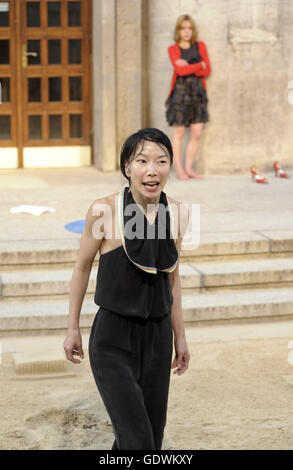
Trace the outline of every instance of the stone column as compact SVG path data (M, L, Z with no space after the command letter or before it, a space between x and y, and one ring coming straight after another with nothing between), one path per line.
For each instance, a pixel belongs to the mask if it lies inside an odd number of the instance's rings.
M124 141L128 136L146 125L148 119L147 94L148 53L147 44L148 20L147 9L147 0L116 0L116 19L117 23L116 34L116 55L117 112L117 165L119 165L119 152Z
M93 162L98 169L104 171L112 171L116 170L116 82L115 78L116 74L115 31L116 27L115 12L115 0L93 0L93 43L92 47L93 75L93 151L94 155Z

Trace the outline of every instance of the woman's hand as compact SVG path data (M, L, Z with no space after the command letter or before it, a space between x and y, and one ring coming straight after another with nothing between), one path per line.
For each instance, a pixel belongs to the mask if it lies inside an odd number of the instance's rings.
M202 60L202 65L204 69L207 67L206 63L203 61Z
M185 66L190 64L185 60L183 59L177 59L175 63L177 64L175 65L181 66Z
M189 363L190 355L187 345L186 340L184 337L176 338L176 336L174 340L175 352L175 357L172 363L171 368L173 368L177 366L177 370L176 370L172 373L180 375L184 373L188 367Z
M67 335L64 341L63 346L66 354L66 358L70 361L76 363L80 363L81 361L77 359L74 358L73 355L77 355L81 358L83 359L84 355L82 347L82 340L81 336L80 331L79 329L68 329Z

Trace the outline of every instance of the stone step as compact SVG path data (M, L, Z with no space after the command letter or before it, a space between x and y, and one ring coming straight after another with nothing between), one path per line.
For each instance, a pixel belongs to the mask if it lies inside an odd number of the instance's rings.
M39 240L19 241L15 240L11 241L0 241L0 266L26 266L42 264L61 263L74 263L76 260L79 247L79 239L66 239L62 240Z
M190 244L186 242L182 243L181 257L182 261L205 259L211 257L214 259L218 258L263 256L264 257L290 253L293 255L293 231L266 231L262 232L238 232L212 233L204 233L200 235L199 245ZM20 240L4 241L0 241L0 267L7 269L25 269L40 265L51 265L72 266L76 260L79 248L79 238L67 239L34 240L24 241Z
M245 286L259 284L268 284L289 283L293 281L293 258L278 258L236 261L225 262L189 263L189 267L200 273L201 282L200 286L204 288L231 286Z
M230 293L203 293L195 295L182 295L183 314L185 322L231 321L238 320L273 318L278 319L282 317L293 318L293 288L278 288L280 289L246 290ZM64 302L48 302L2 303L0 315L0 334L4 335L17 332L22 333L36 331L43 332L67 329L68 309L68 301ZM80 318L80 328L90 328L98 308L93 301L84 301Z
M182 257L197 257L195 259L207 257L239 256L246 255L272 255L276 253L284 253L289 252L293 253L293 230L265 230L261 231L250 231L205 233L201 233L198 246L193 247L191 243L182 242Z
M182 289L194 289L225 288L229 287L266 285L266 286L275 285L280 283L284 284L293 282L293 258L276 258L272 259L250 260L239 262L195 263L184 263L180 264L179 269ZM1 273L1 290L2 300L13 299L18 297L49 296L68 295L69 291L72 274L72 269L65 269L61 270L56 270L8 272ZM92 269L90 276L87 292L89 294L94 293L96 282L96 269Z
M2 301L8 298L23 297L59 295L69 294L70 283L73 271L72 269L65 269L61 270L42 270L11 272L1 272L1 287ZM95 289L96 277L96 270L92 269L89 280L87 292L89 293L93 293Z

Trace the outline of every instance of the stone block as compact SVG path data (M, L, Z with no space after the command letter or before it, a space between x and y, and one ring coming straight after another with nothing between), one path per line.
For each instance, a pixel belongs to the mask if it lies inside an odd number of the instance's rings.
M38 352L14 353L13 356L14 366L16 374L29 374L52 373L56 373L65 372L67 367L66 360L65 356L63 351L51 351L47 352Z

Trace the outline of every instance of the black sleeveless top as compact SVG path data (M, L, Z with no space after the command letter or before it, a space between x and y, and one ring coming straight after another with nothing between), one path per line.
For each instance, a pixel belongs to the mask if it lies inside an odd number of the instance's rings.
M143 212L135 202L129 189L125 187L119 194L117 208L122 245L100 256L94 300L97 305L113 312L124 316L139 317L145 319L149 317L160 317L171 312L173 300L168 273L175 271L178 260L178 254L172 232L172 226L174 229L174 222L172 210L165 193L161 192L157 214L154 223L150 224Z
M190 64L194 64L199 62L202 60L200 55L199 52L198 44L196 43L187 48L183 48L179 46L181 52L181 56L180 58L185 60Z

